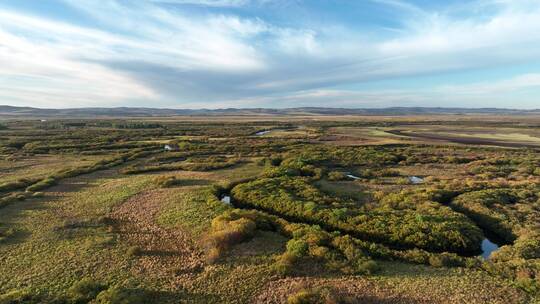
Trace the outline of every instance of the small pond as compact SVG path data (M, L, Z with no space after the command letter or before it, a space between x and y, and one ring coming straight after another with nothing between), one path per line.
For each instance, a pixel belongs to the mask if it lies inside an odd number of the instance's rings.
M482 252L481 257L486 260L489 259L489 258L493 252L499 249L499 245L496 244L489 240L490 239L485 238L482 242L481 244L481 248Z
M414 184L420 184L424 182L423 178L422 178L415 176L411 176L410 178L409 176L409 181Z
M231 202L231 197L227 195L223 195L225 196L222 196L220 201L226 204L229 204L230 206Z
M261 136L267 134L271 132L270 130L266 130L264 131L260 131L255 133L256 136Z
M360 177L355 176L351 174L350 174L345 175L349 178L356 180L360 179Z

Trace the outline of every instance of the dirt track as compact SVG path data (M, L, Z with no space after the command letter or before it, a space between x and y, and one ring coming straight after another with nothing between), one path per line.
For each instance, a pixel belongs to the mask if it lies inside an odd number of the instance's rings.
M462 144L475 145L497 146L501 147L522 148L540 148L540 145L530 143L508 142L487 139L474 137L469 138L459 137L446 136L428 133L418 133L406 132L399 130L388 130L387 133L395 135L402 136L425 139L450 142Z

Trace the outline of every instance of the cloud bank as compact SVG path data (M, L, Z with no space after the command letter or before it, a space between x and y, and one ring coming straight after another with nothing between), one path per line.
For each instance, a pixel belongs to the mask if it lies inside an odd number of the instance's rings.
M350 9L378 9L382 12L391 12L393 23L384 19L353 22L326 18L325 9L305 1L283 2L268 0L171 0L167 1L65 0L57 2L86 17L87 22L78 22L68 15L52 17L13 6L0 7L0 103L49 107L112 106L152 106L186 108L331 106L342 107L431 106L512 107L531 108L540 107L540 73L535 73L535 66L540 60L540 3L533 1L486 0L450 5L443 2L425 9L409 1L373 0L368 7L350 3ZM299 16L293 19L278 18L274 15L286 10ZM474 77L468 76L471 71L487 71ZM504 70L509 71L490 75L489 70Z

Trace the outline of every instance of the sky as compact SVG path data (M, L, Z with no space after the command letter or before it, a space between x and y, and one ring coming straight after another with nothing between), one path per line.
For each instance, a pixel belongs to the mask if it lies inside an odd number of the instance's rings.
M100 107L219 108L255 108L326 107L371 108L420 106L425 107L489 107L531 109L540 107L540 0L534 0L287 0L0 0L0 104L49 108Z

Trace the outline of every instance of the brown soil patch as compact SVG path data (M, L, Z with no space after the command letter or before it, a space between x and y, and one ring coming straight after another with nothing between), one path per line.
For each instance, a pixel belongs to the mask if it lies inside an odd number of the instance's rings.
M141 253L133 258L135 262L132 267L136 274L158 278L169 278L173 280L181 277L194 275L204 268L203 253L189 234L178 228L166 228L159 226L156 222L161 206L167 195L167 189L159 189L145 192L134 196L116 208L109 216L116 222L115 226L123 240L134 246L139 247Z
M270 282L262 293L257 296L254 300L255 303L286 303L288 297L298 292L303 289L323 286L328 287L333 287L337 293L352 297L359 303L418 303L434 303L428 299L425 300L409 298L378 283L363 279L320 279L314 278L303 277L299 278L288 278Z
M419 284L416 289L407 289L405 292L387 283L367 278L362 278L358 277L334 279L301 277L295 278L287 278L274 281L267 284L261 293L253 299L253 303L266 303L270 304L287 303L287 298L303 289L317 287L332 287L336 293L346 296L353 299L354 303L366 303L373 304L377 303L388 304L408 304L457 303L518 303L522 300L515 292L506 294L504 292L494 293L485 292L486 290L482 289L477 292L457 293L453 294L452 292L443 290L442 286L425 286L425 284Z

